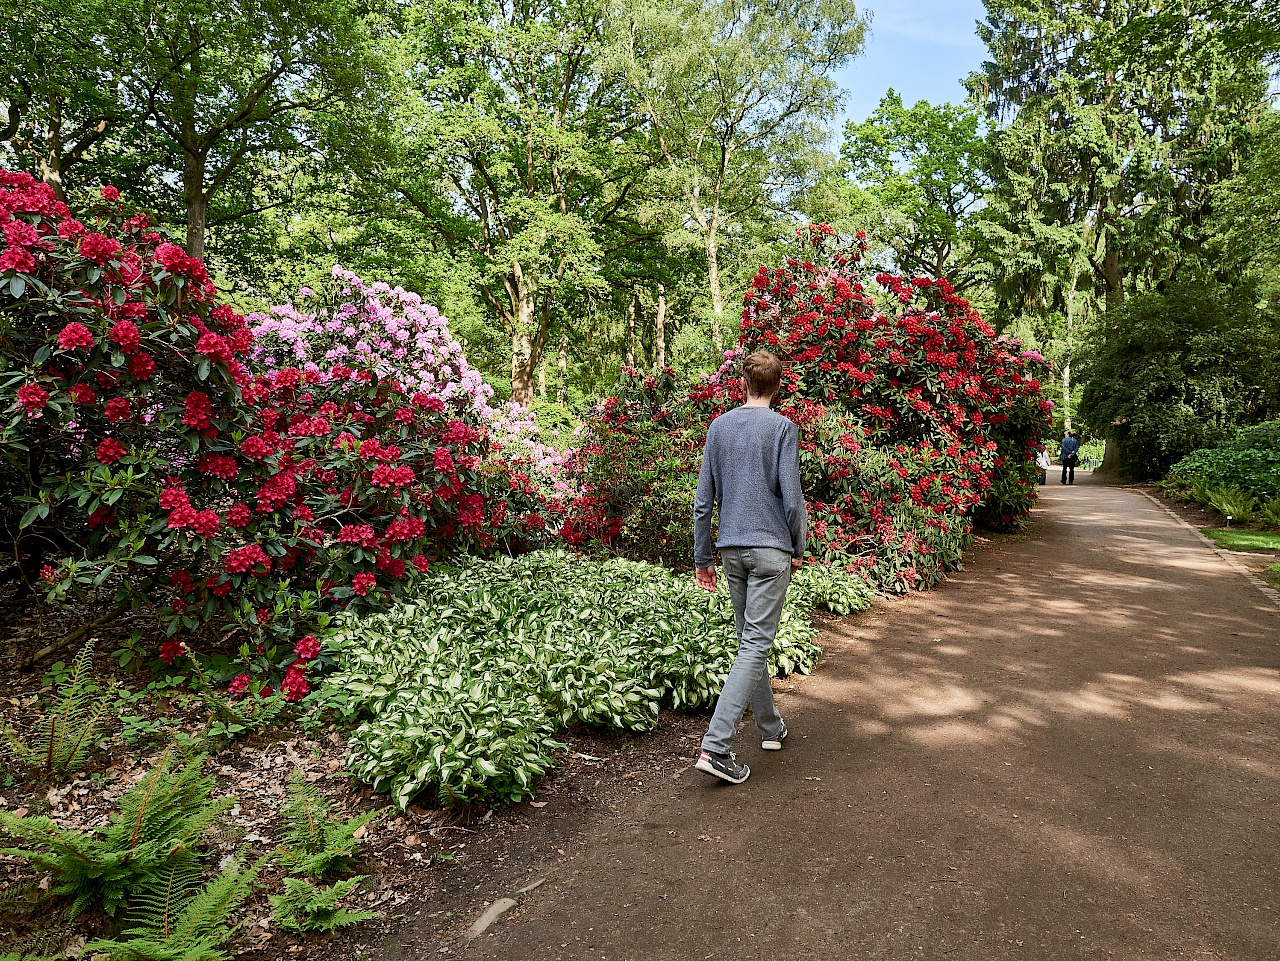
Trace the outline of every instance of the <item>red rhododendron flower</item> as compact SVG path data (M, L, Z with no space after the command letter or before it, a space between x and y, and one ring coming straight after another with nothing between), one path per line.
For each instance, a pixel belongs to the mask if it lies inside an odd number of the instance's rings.
M207 538L215 535L220 528L220 520L215 510L203 510L194 514L190 521L189 525L193 531Z
M262 576L271 571L271 560L260 546L256 544L249 544L229 552L224 559L224 568L229 574L242 573L254 571L255 566L261 566L263 570L261 575L254 572L256 576Z
M34 415L45 407L49 399L49 393L42 387L32 384L28 384L17 389L16 398L19 404L25 409L28 416Z
M232 360L233 355L230 347L223 337L211 332L201 335L195 347L197 352L211 358L225 362Z
M21 247L8 247L0 256L0 273L12 271L27 274L33 273L35 269L35 259L30 251Z
M123 396L109 399L104 408L104 414L107 420L113 423L119 423L129 419L131 415L131 406L129 400Z
M120 195L118 189L110 185L104 185L100 192L103 199L109 202L115 202L120 199Z
M229 684L227 690L228 694L237 698L243 697L249 690L251 679L248 674L242 674L236 676Z
M140 331L136 324L129 320L119 320L113 324L109 331L108 336L111 341L116 344L127 354L131 354L139 348L141 340Z
M112 465L127 455L128 451L120 442L113 438L108 437L99 443L96 449L95 456L102 464Z
M310 688L301 668L295 663L288 668L281 683L281 690L286 701L295 702L301 700L309 692Z
M73 403L79 405L91 405L96 402L97 396L93 389L88 384L82 383L77 383L68 388L68 393Z
M340 529L337 539L340 543L347 543L365 547L377 547L378 539L372 527L368 525L358 524L360 525L345 525Z
M85 325L73 322L65 326L60 332L57 339L58 347L64 350L73 350L81 348L90 349L94 346L94 339L91 333Z
M424 554L418 554L411 558L411 563L415 569L424 574L428 572L430 567L430 561Z
M241 442L240 447L241 452L251 459L260 460L270 456L271 448L264 438L258 435L249 435Z
M159 650L159 658L168 665L172 665L176 659L185 652L185 645L181 641L171 638L161 643Z
M358 595L363 597L367 595L369 590L376 585L376 575L369 572L362 572L355 575L352 580L352 590Z
M10 247L32 247L38 244L40 238L39 233L33 225L24 221L15 219L5 224L3 228L4 239Z
M238 503L228 509L226 516L227 524L234 528L241 528L249 524L252 518L251 510L246 504Z
M100 266L107 264L122 248L118 241L98 233L89 232L80 240L79 251L80 256Z
M238 467L235 458L230 456L214 454L206 454L201 456L197 462L197 468L200 472L229 481L235 480L238 475Z
M444 474L453 474L455 467L452 455L448 449L441 447L436 449L434 456L434 466L437 472Z
M157 368L155 362L149 354L140 351L129 358L128 371L136 380L143 381L149 380L154 374Z
M213 406L208 396L200 391L193 391L187 394L184 404L184 415L181 421L186 425L200 431L208 431L212 426Z
M306 635L299 640L295 646L294 651L299 657L305 660L310 660L316 657L320 653L321 645L317 638L312 635Z

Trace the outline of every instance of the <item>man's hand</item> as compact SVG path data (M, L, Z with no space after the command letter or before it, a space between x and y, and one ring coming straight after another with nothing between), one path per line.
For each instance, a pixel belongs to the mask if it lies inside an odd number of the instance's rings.
M714 566L708 567L695 569L695 579L698 586L703 589L709 591L716 591L717 579L716 570Z
M793 574L799 571L803 563L803 559L793 557L791 561L791 571Z

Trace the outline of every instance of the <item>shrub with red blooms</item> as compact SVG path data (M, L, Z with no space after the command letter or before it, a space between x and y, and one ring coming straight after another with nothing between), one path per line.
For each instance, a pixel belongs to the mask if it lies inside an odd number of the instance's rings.
M861 237L851 250L832 250L830 228L816 224L797 232L803 250L775 269L760 268L744 300L739 350L728 352L722 370L682 392L668 378L625 372L620 393L603 404L594 437L581 450L587 494L574 505L570 521L622 552L636 553L637 539L626 533L643 525L652 544L655 522L668 539L663 552L689 563L688 509L708 423L741 400L739 365L746 351L771 349L783 362L783 380L774 408L799 425L803 480L810 511L810 555L858 569L877 588L900 591L931 585L957 563L970 541L975 518L996 527L1016 526L1031 508L1036 495L1034 455L1052 408L1039 389L1044 361L996 334L945 280L862 274L858 266L866 247ZM675 504L686 525L669 524L654 505Z
M447 367L430 396L356 363L250 371L245 362L255 338L243 318L220 300L202 264L148 226L144 216L124 217L114 201L97 210L88 226L73 220L48 188L27 175L0 171L0 221L8 246L0 281L0 470L9 554L18 556L29 589L44 588L54 600L115 584L117 601L155 608L171 639L160 653L169 660L186 650L176 637L221 617L240 627L252 640L242 651L254 672L286 670L278 685L288 700L307 692L306 663L316 656L305 634L328 610L386 603L437 556L459 549L494 549L541 539L521 519L539 508L523 493L520 480L483 461L487 438L470 393L450 387Z

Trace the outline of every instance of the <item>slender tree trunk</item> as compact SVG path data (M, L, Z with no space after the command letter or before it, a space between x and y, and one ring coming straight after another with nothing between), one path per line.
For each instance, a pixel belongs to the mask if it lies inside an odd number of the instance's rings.
M568 337L567 332L562 332L560 340L558 356L559 381L557 388L557 402L562 406L567 405L567 397Z
M1064 426L1065 430L1071 430L1072 424L1071 417L1072 405L1071 382L1071 355L1074 345L1073 338L1074 304L1077 279L1073 270L1071 287L1067 291L1066 329L1067 357L1063 365L1062 372L1063 406Z
M625 346L625 364L629 367L635 368L636 364L637 316L639 308L639 301L637 289L633 288L630 294L627 316L627 326Z
M65 189L63 181L62 158L63 149L61 115L61 97L55 93L49 95L49 109L48 132L44 154L40 163L40 174L42 181L52 187L58 199L65 201Z
M657 298L655 322L655 355L654 359L655 367L660 370L666 367L666 322L667 302L664 285L659 283L657 289Z
M724 312L724 303L721 285L718 257L718 239L714 227L705 234L709 276L709 281L712 303L712 339L717 353L724 351L724 338L721 326Z

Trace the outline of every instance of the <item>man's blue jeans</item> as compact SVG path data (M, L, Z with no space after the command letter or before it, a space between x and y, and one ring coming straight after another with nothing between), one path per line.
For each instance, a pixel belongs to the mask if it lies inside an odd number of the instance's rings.
M721 548L720 553L724 572L734 607L738 646L737 656L720 695L707 733L701 742L702 750L719 754L728 754L733 735L749 703L762 737L775 737L781 730L782 722L774 704L768 658L778 627L791 574L791 553L773 548Z

